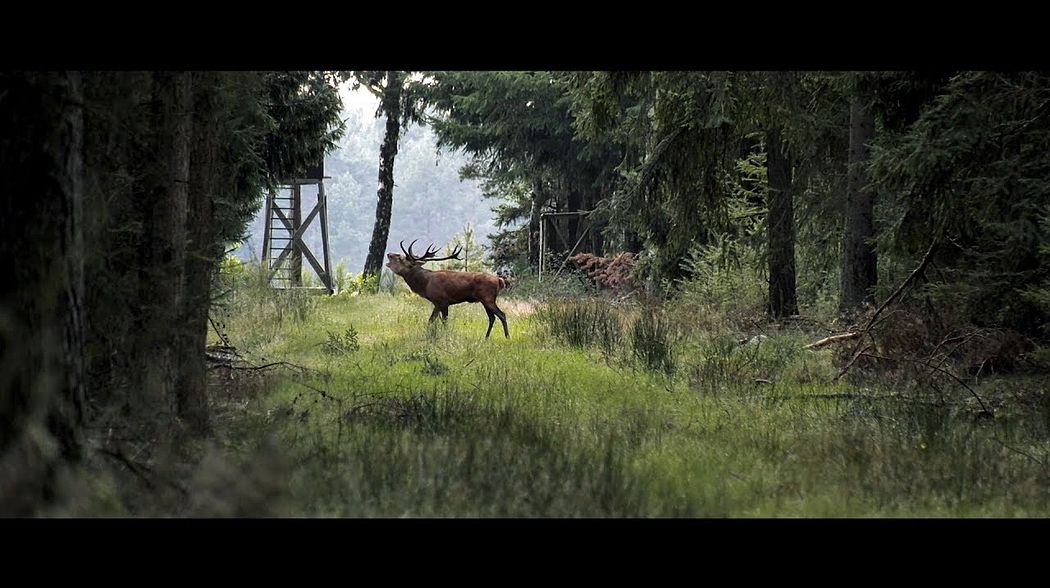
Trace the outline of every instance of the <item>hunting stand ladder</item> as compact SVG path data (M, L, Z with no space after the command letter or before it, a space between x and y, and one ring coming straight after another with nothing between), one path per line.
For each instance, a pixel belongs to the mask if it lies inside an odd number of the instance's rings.
M269 283L273 288L286 289L290 288L325 291L329 294L334 293L329 249L327 206L323 180L327 179L322 164L306 169L305 177L282 180L275 190L269 193L266 199L262 258L268 270ZM320 227L320 231L323 265L312 252L303 237L316 218ZM320 280L322 287L302 287L302 261L304 256ZM304 219L302 215L303 186L316 186L317 202Z

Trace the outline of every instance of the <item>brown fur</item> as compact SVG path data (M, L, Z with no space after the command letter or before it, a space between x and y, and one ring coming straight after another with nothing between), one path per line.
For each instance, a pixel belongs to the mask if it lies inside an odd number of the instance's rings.
M447 321L448 307L459 303L480 303L484 306L489 318L489 325L486 338L490 336L495 318L499 318L503 326L505 336L509 339L509 331L505 315L496 304L496 299L499 292L506 288L506 281L498 276L477 272L439 270L433 271L423 268L423 262L410 260L400 254L388 254L387 267L404 279L412 291L431 302L435 306L430 318L432 322L440 314L443 320Z

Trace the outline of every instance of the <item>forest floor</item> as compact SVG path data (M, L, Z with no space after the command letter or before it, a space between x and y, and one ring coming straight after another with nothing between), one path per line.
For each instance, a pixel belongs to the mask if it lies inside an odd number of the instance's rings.
M1050 413L1045 406L1019 411L999 402L994 419L977 418L972 394L942 389L939 403L911 392L903 384L851 376L837 380L831 349L803 350L804 345L826 335L811 329L767 326L762 335L680 323L607 302L565 301L557 312L537 300L502 298L512 338L504 339L498 320L488 340L486 313L477 303L452 307L448 323L428 325L429 303L409 293L322 297L242 296L223 324L244 363L213 368L217 442L206 450L194 476L186 514L364 517L1015 517L1050 515ZM1024 389L1029 397L1045 397L1043 378L984 378L976 389L987 401ZM582 336L563 327L574 320Z

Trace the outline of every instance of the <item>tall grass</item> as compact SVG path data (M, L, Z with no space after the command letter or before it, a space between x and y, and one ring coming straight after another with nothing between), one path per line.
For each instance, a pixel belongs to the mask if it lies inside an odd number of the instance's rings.
M552 299L529 314L508 310L513 339L483 338L488 318L478 305L456 306L447 324L428 324L430 305L412 294L316 297L300 323L293 310L276 311L274 292L241 288L231 298L227 332L243 355L287 362L303 368L270 368L260 385L234 395L228 383L215 387L212 399L226 410L217 422L218 456L190 474L186 490L197 499L181 500L170 514L257 514L295 516L559 516L1045 516L1050 513L1050 401L981 421L963 403L935 403L872 380L862 386L836 381L830 352L802 350L813 334L769 328L764 338L723 329L701 329L673 303L650 307L590 299ZM1016 380L987 378L977 388L987 398L1019 389Z
M516 273L510 283L510 287L501 293L501 297L542 300L546 300L594 295L594 289L590 283L568 272L559 275L555 275L548 271L540 280L531 269L525 269Z
M652 306L644 306L631 326L630 333L631 349L634 355L649 369L662 371L670 373L675 370L676 337L675 324L665 312Z
M616 355L622 358L633 358L646 368L671 373L675 370L675 358L678 334L676 323L663 309L647 304L628 306L618 306L601 299L593 298L584 300L560 299L551 301L541 307L535 316L544 326L551 337L564 344L579 348L597 348L608 356Z
M302 476L293 480L294 490L308 503L325 504L329 513L350 516L630 516L644 511L644 496L625 479L625 436L615 433L592 440L577 427L558 426L510 404L478 397L454 387L438 392L417 392L358 405L345 410L346 431L341 439L324 438L316 440L315 450L327 466L302 470Z
M600 300L586 300L582 302L573 300L554 300L541 307L535 317L543 323L554 338L567 345L579 348L595 347L610 353L620 347L626 339L623 313L616 308Z

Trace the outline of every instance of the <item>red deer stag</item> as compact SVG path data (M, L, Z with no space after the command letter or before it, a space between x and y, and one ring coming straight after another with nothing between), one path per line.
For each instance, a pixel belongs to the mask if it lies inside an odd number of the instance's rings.
M440 312L443 320L447 322L448 306L463 303L482 303L488 315L489 323L486 339L490 336L494 321L498 317L502 324L505 335L509 339L509 331L505 314L496 304L497 294L507 286L505 279L489 274L476 272L441 270L431 271L422 267L425 262L459 259L459 247L448 257L436 258L437 250L428 249L424 256L416 257L412 252L413 241L406 252L402 240L400 244L403 254L389 253L387 267L404 279L412 291L431 302L435 307L428 321L433 322Z

